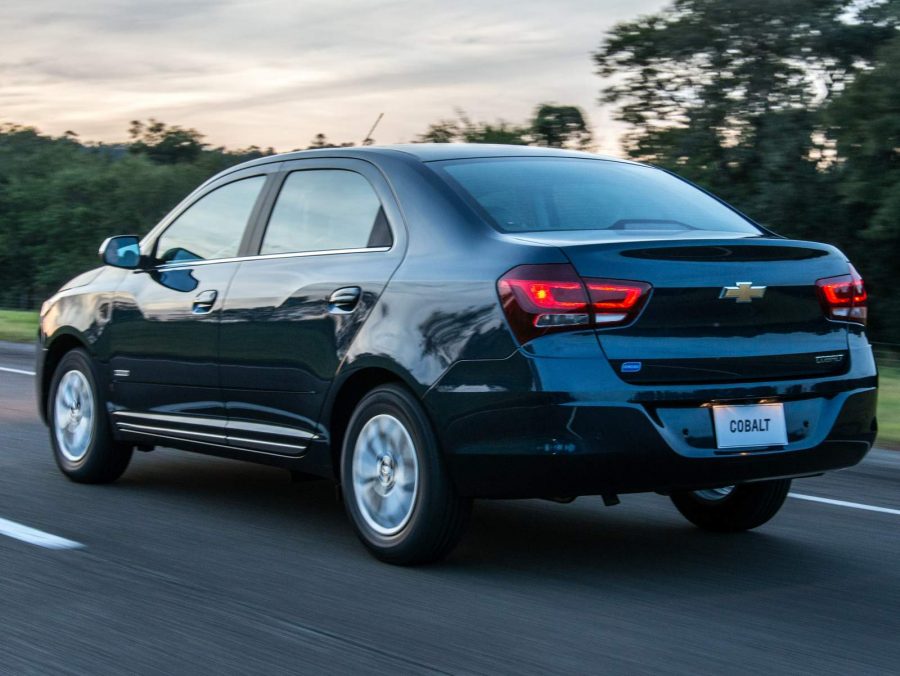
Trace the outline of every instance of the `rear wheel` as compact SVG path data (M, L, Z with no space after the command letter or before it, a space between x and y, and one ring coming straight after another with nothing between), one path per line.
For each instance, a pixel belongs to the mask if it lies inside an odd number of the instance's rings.
M445 557L457 543L464 529L471 507L471 500L457 496L444 468L430 423L417 400L401 386L388 385L377 388L364 397L353 413L343 442L341 474L345 507L360 539L377 558L390 563L408 565L432 562Z
M57 464L62 472L73 481L85 483L105 483L114 481L120 477L129 464L133 450L132 446L116 441L113 437L90 358L84 350L76 349L64 355L57 366L52 379L47 410L51 442Z
M737 532L755 528L769 521L779 510L787 497L791 484L790 479L783 479L710 489L673 493L670 498L680 513L695 525L706 530L721 532Z

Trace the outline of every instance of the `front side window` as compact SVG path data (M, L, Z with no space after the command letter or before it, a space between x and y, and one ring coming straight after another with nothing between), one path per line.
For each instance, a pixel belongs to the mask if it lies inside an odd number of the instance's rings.
M391 245L391 236L380 201L368 180L358 173L345 170L299 170L288 175L281 189L271 215L261 247L260 254L296 253L387 246Z
M257 176L229 183L205 195L183 212L159 237L156 247L156 259L165 262L224 259L237 256L242 238L252 210L265 181L265 176Z
M649 167L605 160L559 158L502 158L434 163L441 172L473 199L499 230L506 232L559 231L592 231L590 236L666 232L674 235L703 232L761 234L759 229L739 214L699 189L663 171Z

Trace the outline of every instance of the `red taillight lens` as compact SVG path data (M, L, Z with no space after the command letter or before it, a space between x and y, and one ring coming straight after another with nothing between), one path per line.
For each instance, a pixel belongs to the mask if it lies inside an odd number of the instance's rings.
M837 320L858 322L865 325L867 318L867 294L863 280L856 270L851 265L850 274L821 279L816 282L824 309L829 318Z
M640 309L651 287L646 283L617 280L581 279L571 265L564 264L518 266L506 274L498 281L498 290L503 308L514 333L521 343L553 331L585 327L595 324L605 326L617 325L630 321Z
M630 320L640 309L651 287L649 284L641 282L628 282L616 280L606 280L588 279L586 281L596 324L608 325L620 323Z
M523 343L554 330L589 325L588 297L583 283L570 265L526 265L515 268L503 276L498 282L498 290L503 308L514 334Z

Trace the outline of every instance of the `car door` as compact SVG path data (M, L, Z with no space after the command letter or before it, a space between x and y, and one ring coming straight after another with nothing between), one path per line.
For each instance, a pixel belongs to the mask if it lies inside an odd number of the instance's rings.
M400 261L406 237L387 182L373 165L357 159L310 159L286 163L272 198L273 204L258 233L258 255L242 261L229 290L222 313L220 348L221 376L228 417L228 434L231 445L284 455L302 455L310 439L319 433L317 425L323 401L341 360Z
M262 167L223 178L195 194L142 242L142 252L153 264L128 274L117 290L109 325L112 416L118 429L141 435L224 443L225 415L218 374L219 322L227 288L238 267L237 259L248 239L248 225L258 213L268 176L273 175L273 168Z

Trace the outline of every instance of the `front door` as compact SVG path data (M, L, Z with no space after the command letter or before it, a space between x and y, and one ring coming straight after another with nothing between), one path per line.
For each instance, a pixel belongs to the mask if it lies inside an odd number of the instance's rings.
M254 175L214 185L176 215L154 240L149 257L155 262L151 268L130 272L117 290L110 327L110 369L114 423L121 431L199 441L224 442L224 410L218 374L219 323L226 292L239 264L236 259L267 176Z

